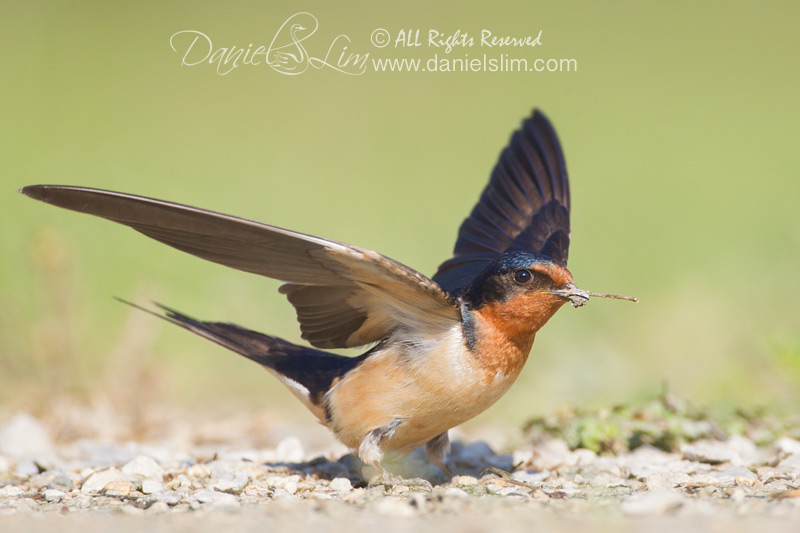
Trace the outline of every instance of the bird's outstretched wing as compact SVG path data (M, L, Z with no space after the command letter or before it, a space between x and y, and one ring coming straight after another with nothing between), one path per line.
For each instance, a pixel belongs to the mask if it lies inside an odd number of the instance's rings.
M281 289L296 309L303 337L318 348L354 347L379 341L395 328L406 327L417 330L449 328L460 320L459 312L449 295L436 283L414 270L376 252L236 217L179 204L115 192L78 187L46 185L24 187L20 192L32 198L65 208L102 217L128 226L148 236L192 255L237 269L285 281Z
M461 225L452 258L442 263L433 279L447 291L454 293L469 284L497 255L507 251L522 250L543 254L565 265L567 261L570 234L569 223L569 210L570 202L568 176L562 151L554 129L543 113L535 109L532 116L524 121L521 128L514 133L509 144L502 153L489 181L472 213Z

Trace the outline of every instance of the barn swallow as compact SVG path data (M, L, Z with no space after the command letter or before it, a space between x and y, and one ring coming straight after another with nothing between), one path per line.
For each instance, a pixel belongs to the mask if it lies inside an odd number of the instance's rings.
M566 266L570 239L570 195L565 161L555 131L543 113L534 111L505 147L476 206L460 228L452 257L443 262L432 278L374 251L190 206L116 192L71 186L39 185L24 187L20 192L40 201L118 222L177 249L225 266L281 280L280 290L295 308L303 338L314 348L301 346L229 323L201 321L162 305L158 316L259 363L283 382L342 443L357 450L363 462L379 467L385 451L404 454L424 444L430 460L449 473L445 460L449 447L448 430L475 417L496 402L517 379L529 355L537 332L566 301L580 307L592 296L632 299L577 289ZM321 350L358 347L373 345L359 357L346 357Z

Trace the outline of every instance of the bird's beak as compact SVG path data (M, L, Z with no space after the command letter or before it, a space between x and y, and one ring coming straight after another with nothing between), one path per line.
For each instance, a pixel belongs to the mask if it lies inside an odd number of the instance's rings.
M545 291L551 294L570 300L572 307L579 307L585 305L591 297L595 297L626 300L635 302L639 302L637 298L611 294L590 292L577 287L571 283L562 288L553 290Z

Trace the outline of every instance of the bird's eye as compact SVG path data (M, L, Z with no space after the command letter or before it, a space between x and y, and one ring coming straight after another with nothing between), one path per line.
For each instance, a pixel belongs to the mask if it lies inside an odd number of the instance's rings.
M515 271L513 275L514 281L519 284L527 284L532 280L533 276L529 270L525 269L521 269Z

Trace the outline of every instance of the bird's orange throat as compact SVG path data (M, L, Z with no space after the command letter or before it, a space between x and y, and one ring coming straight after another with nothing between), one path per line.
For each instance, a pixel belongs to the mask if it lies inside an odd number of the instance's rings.
M538 292L520 295L502 303L491 303L475 311L479 339L475 351L487 374L517 375L526 362L537 332L555 313L567 301L557 296Z

